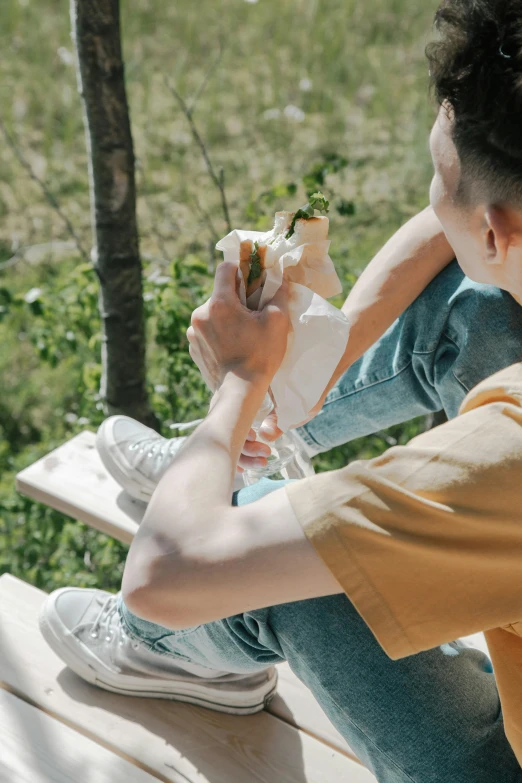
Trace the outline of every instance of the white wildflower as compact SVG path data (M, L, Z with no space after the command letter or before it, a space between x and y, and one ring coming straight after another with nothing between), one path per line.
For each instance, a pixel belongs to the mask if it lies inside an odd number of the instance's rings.
M278 119L281 115L281 111L277 108L272 108L267 110L262 114L263 118L267 120L271 120Z
M296 122L302 122L305 118L305 113L298 107L292 104L288 104L285 108L283 112L285 117L292 120Z
M38 299L42 293L42 289L38 288L32 288L25 294L24 299L26 303L31 304L38 300Z

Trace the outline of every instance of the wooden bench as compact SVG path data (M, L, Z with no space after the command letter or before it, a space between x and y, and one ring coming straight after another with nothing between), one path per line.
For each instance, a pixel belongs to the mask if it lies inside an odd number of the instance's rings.
M30 704L34 721L50 721L57 737L66 728L81 735L86 756L91 745L100 749L100 765L105 764L112 774L84 780L119 781L118 774L143 783L149 779L193 783L376 783L372 774L363 767L321 709L310 691L295 677L286 664L279 666L279 692L265 711L249 717L228 716L181 703L117 696L93 687L74 676L46 645L38 630L37 615L46 594L6 574L0 578L0 686L14 694L20 712ZM20 492L124 542L131 543L146 506L129 498L106 472L96 452L93 433L85 431L19 474L16 484ZM81 777L68 773L68 756L61 759L57 740L55 760L61 776L41 778L45 780L81 781ZM23 771L22 737L15 735L8 756L7 767L16 756L17 742ZM28 755L29 763L41 770L36 753ZM134 766L138 774L133 778L124 764ZM18 779L40 781L37 775L24 778L21 770ZM0 749L0 764L4 763L4 750Z
M40 591L8 576L0 577L1 645L0 680L7 689L160 780L222 783L376 783L373 775L359 764L354 754L326 716L311 693L293 674L286 664L279 666L278 693L266 710L248 718L222 715L192 706L157 700L146 700L115 696L84 683L67 669L45 644L37 628L37 613L44 596ZM86 523L126 543L131 543L145 509L144 504L132 500L107 473L96 452L94 433L85 431L20 473L17 479L17 487L21 493ZM471 640L483 649L485 644L481 634Z
M142 783L160 780L175 783L375 783L373 776L344 753L267 712L247 717L224 715L190 705L166 701L119 696L98 689L75 676L49 648L39 633L37 618L45 593L8 575L0 577L0 684L9 694L0 693L0 720L3 731L0 746L0 782L6 783L114 783L125 780Z

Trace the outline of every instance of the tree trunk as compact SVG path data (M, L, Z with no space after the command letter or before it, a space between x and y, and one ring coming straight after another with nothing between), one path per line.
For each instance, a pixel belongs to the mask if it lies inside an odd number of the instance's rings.
M157 424L147 396L145 355L146 347L141 265L136 213L135 166L133 145L125 86L120 34L119 0L70 0L73 37L76 45L79 92L83 99L84 121L86 131L94 240L93 261L100 283L100 305L103 333L101 394L109 414L124 413L151 426Z

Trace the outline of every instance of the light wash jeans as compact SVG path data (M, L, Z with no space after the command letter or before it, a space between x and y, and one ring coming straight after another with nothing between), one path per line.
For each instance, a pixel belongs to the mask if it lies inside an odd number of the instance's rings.
M505 737L496 685L489 661L481 652L455 643L397 661L390 661L346 596L340 595L265 608L177 632L143 621L130 613L122 603L120 613L128 634L159 653L230 672L252 672L285 660L308 687L348 743L381 783L522 783L522 772ZM490 374L522 359L522 308L506 293L470 282L454 263L444 270L373 348L347 372L331 392L320 415L299 431L309 446L318 452L422 414L443 409L453 418L466 392ZM240 491L234 501L241 505L252 501L284 484L266 480Z

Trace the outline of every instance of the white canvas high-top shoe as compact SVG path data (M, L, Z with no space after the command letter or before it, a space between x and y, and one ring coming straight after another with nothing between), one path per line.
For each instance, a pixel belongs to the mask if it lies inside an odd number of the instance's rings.
M162 436L150 428L127 416L117 415L105 420L99 428L96 439L97 450L105 467L111 475L131 497L145 502L149 501L158 483L187 439L186 435L169 439ZM178 425L177 429L184 430L193 429L200 422L196 421L183 425Z
M99 590L66 587L55 591L49 595L42 607L39 621L42 634L55 653L81 678L106 690L126 695L177 700L232 714L252 714L263 709L275 692L277 683L277 673L273 666L252 674L234 674L215 670L190 662L183 657L156 652L143 642L129 636L124 630L118 610L119 596Z

